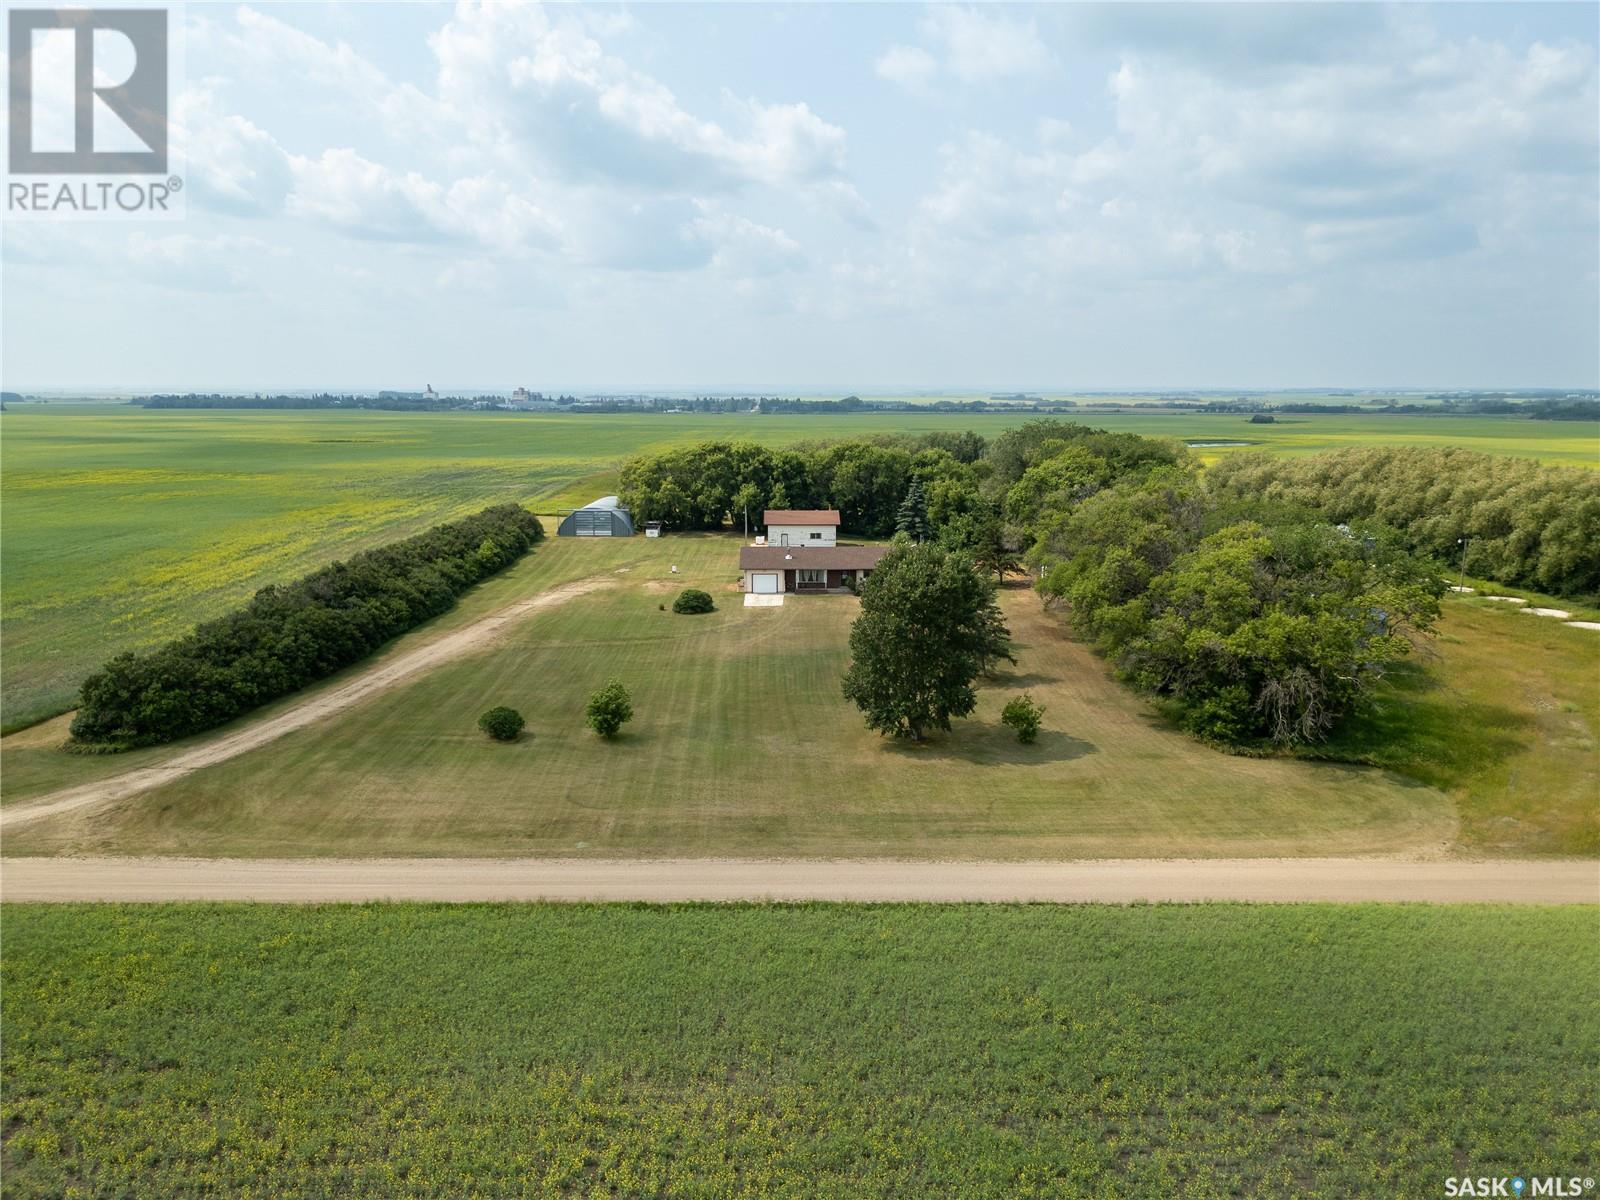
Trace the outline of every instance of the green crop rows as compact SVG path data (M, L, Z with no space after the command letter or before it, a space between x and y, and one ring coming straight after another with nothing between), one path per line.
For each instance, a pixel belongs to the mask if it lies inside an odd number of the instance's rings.
M4 1164L7 1197L228 1195L233 1197L682 1196L1435 1196L1453 1174L1593 1173L1599 1117L1600 1025L1591 990L1600 962L1592 911L1493 907L415 906L288 908L264 906L12 907L6 912Z

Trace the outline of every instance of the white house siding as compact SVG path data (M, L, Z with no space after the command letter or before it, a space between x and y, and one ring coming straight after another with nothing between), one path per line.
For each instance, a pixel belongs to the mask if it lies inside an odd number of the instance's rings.
M808 546L815 547L832 547L836 545L837 528L831 525L785 525L773 524L768 527L767 536L768 543L774 545ZM813 538L813 533L821 536Z

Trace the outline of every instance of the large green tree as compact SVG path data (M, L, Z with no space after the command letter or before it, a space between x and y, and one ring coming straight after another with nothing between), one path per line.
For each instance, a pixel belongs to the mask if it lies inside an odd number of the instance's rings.
M968 552L981 570L994 573L998 581L1003 581L1005 573L1022 570L1022 556L1014 535L1003 523L997 505L977 499L972 510L953 518L940 528L939 540L949 548Z
M1159 472L1140 483L1125 481L1081 504L1039 544L1073 551L1049 567L1040 590L1069 602L1075 627L1093 637L1127 678L1170 702L1183 726L1207 739L1235 743L1266 741L1287 745L1318 741L1354 710L1395 661L1409 654L1414 636L1432 629L1443 585L1435 573L1394 545L1393 535L1335 526L1269 504L1260 506L1272 524L1240 517L1207 534L1210 519L1198 483Z
M971 683L997 652L997 640L1007 636L1002 623L996 629L995 585L976 570L969 556L931 544L895 547L861 587L861 613L853 625L849 641L852 659L843 681L843 693L862 710L868 726L884 734L921 740L929 730L949 730L951 719L971 714L977 699Z

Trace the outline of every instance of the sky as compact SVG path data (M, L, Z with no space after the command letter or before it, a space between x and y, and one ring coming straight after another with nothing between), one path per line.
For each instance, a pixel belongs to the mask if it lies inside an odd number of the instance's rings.
M1600 4L685 5L558 6L451 4L187 4L172 138L181 155L187 209L181 221L8 222L0 236L0 384L11 390L495 389L843 392L1346 387L1594 387L1600 384Z

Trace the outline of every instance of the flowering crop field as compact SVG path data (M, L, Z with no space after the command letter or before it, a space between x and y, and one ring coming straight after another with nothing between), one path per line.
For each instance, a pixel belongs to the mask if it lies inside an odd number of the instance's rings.
M13 404L0 420L0 596L6 669L0 693L4 729L15 729L70 708L82 678L113 652L155 645L240 602L264 584L284 581L335 559L508 499L542 510L583 503L613 488L620 461L643 450L711 438L746 438L769 444L874 433L972 429L989 437L1030 417L1021 414L701 415L431 413L228 410L143 410L126 404ZM1156 412L1084 412L1074 418L1107 428L1200 441L1245 440L1267 449L1293 454L1363 443L1456 445L1559 462L1597 464L1595 423L1534 421L1515 418L1340 415L1285 418L1273 425L1248 425L1242 417ZM1196 450L1203 458L1229 452L1210 446Z
M11 906L5 912L3 1162L6 1197L218 1195L253 1197L661 1196L665 1197L1434 1196L1451 1176L1594 1175L1600 1020L1590 986L1600 967L1592 910L1429 906L269 906Z

